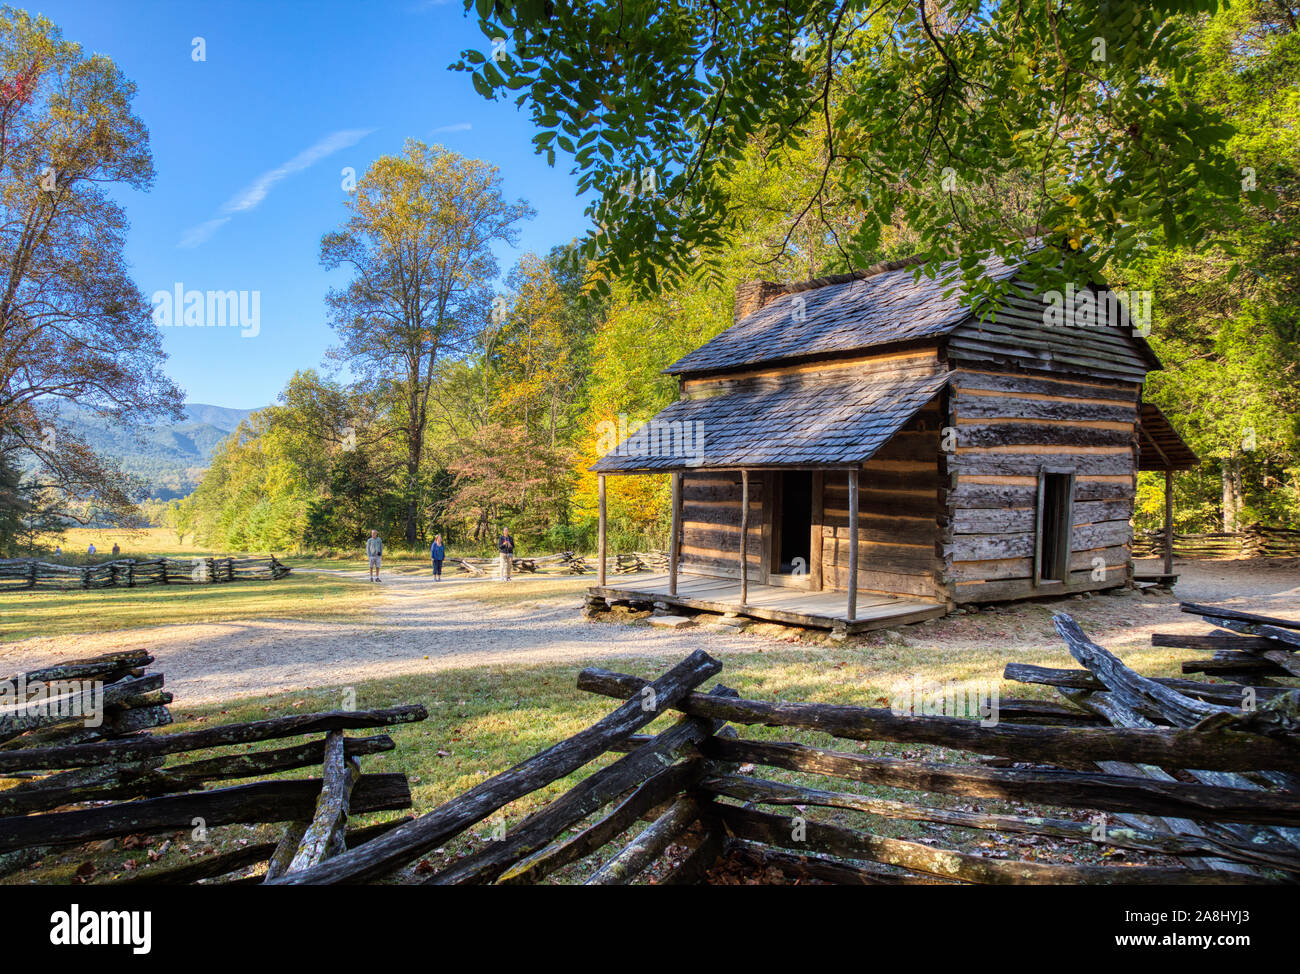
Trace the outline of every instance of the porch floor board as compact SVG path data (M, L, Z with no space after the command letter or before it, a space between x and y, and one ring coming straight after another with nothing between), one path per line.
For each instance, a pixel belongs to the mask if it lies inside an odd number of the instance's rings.
M915 598L863 592L858 595L857 619L847 623L847 594L842 592L817 592L784 586L749 583L747 605L739 605L739 579L680 573L676 596L669 596L669 580L667 574L655 574L622 576L603 586L591 586L590 593L601 598L640 601L661 601L674 606L714 612L733 612L747 617L815 628L846 628L851 634L939 617L948 611L943 603Z

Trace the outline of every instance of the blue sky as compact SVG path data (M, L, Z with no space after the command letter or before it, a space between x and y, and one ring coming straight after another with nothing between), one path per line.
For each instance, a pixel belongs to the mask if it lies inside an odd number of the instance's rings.
M119 194L131 223L127 254L135 280L145 294L174 289L261 291L260 333L245 339L236 328L163 328L167 370L192 401L247 408L269 404L297 368L319 368L334 335L325 320L324 293L343 273L328 274L318 264L319 238L344 220L343 167L352 167L359 176L375 157L399 151L408 137L435 143L499 166L507 196L527 198L538 214L522 226L520 248L497 251L503 275L526 250L543 252L582 233L587 224L566 165L549 166L532 152L530 121L513 103L487 102L475 93L466 74L446 70L464 48L487 46L459 2L323 0L49 0L24 5L58 23L66 38L112 58L137 87L135 109L149 129L157 176L151 192ZM206 61L193 60L194 37L204 38Z

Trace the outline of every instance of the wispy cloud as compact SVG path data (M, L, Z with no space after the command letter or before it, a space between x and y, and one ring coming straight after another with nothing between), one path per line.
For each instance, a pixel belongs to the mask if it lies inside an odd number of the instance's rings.
M225 203L221 211L232 214L253 209L261 203L274 185L289 176L305 170L317 162L338 151L356 144L373 130L369 129L353 129L336 132L326 137L282 165L263 174Z
M182 248L194 248L205 242L236 214L251 211L261 204L275 185L287 177L303 171L337 151L354 145L375 130L371 129L348 129L332 133L281 165L262 174L224 203L220 209L220 215L188 229L182 236L178 246Z
M212 219L190 228L184 233L178 247L186 249L194 248L205 242L223 225L231 220L229 216Z
M438 134L472 130L472 124L468 122L462 122L453 124L441 126L433 129L431 134Z

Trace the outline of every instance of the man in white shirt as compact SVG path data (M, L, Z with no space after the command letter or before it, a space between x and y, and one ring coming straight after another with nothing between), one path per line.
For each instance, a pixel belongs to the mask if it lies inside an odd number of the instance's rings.
M379 576L383 549L382 540L378 537L377 530L371 530L369 538L366 542L366 552L369 564L370 582L380 582Z

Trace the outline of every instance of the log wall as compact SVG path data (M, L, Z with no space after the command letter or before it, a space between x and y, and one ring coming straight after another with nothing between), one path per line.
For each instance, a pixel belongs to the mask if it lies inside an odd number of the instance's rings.
M942 565L936 554L939 478L938 454L940 413L936 404L920 414L863 467L860 473L858 591L938 598L937 572ZM739 577L741 483L738 471L685 472L683 476L682 570L720 577ZM846 471L828 470L821 474L821 519L814 502L814 530L821 547L813 552L810 569L815 573L814 588L846 591L849 550L848 507L848 477ZM750 472L749 577L754 582L770 581L764 569L771 559L772 512L764 510L764 500L773 487L763 471Z
M702 471L682 473L682 540L680 560L682 570L699 574L739 578L741 479L740 471ZM764 523L763 512L764 478L758 471L750 474L750 508L748 534L749 578L757 582L763 581Z
M934 374L943 369L937 346L902 351L860 355L781 366L769 366L746 371L690 378L682 382L683 397L693 398L774 387L782 380L797 376L813 379L849 375L856 380L876 376L882 379L917 378Z
M978 367L999 366L1000 370L1019 369L1083 377L1084 383L1094 379L1141 384L1150 368L1159 366L1142 339L1135 338L1128 327L1049 327L1045 322L1051 320L1047 303L1023 282L1016 282L1020 290L1000 304L994 320L979 321L975 317L953 330L947 341L947 354L952 361ZM1077 316L1076 321L1088 321L1087 316Z
M948 591L954 602L990 601L1110 588L1128 580L1131 519L1136 482L1136 430L1141 386L1135 382L1037 376L968 367L959 369L952 386L951 417L957 433L955 453L944 456L953 488L945 495L950 512L942 540ZM1076 472L1069 579L1064 583L1033 584L1038 474L1042 467ZM1105 567L1103 578L1093 578L1097 557Z

